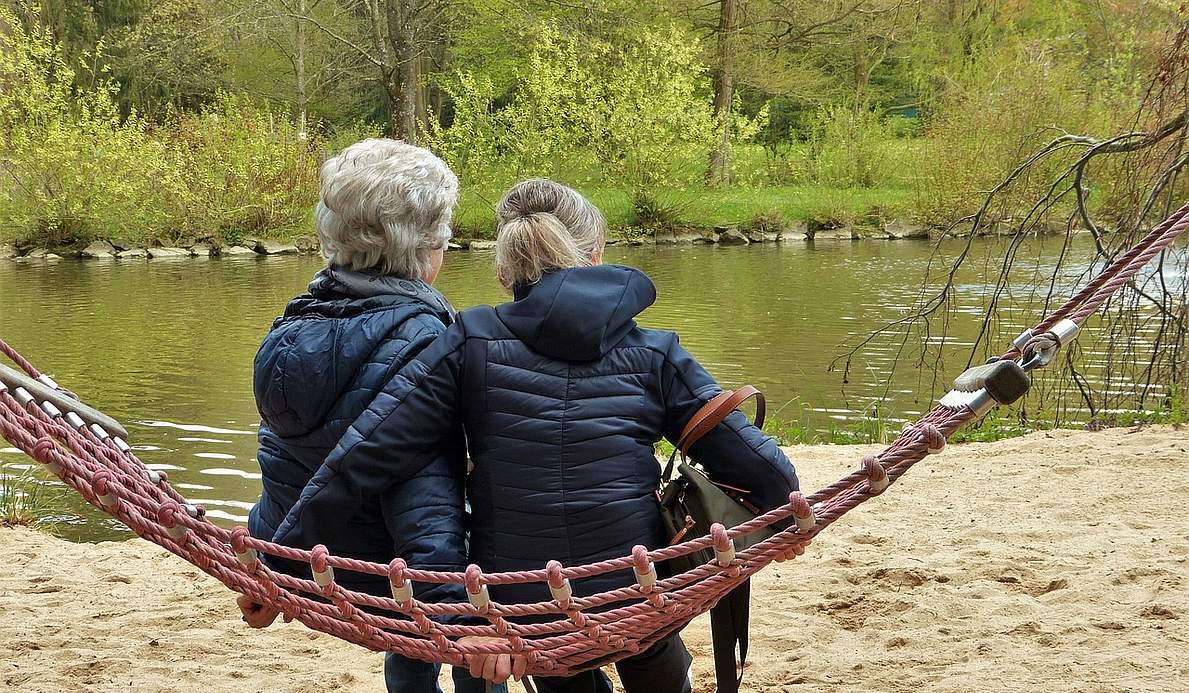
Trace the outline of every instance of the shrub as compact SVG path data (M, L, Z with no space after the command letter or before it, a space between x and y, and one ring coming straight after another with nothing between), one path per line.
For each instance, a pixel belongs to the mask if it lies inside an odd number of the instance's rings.
M843 104L823 107L815 119L809 142L808 164L812 180L820 184L844 188L871 187L888 179L893 162L888 155L887 144L893 137L891 129L875 111L864 106Z

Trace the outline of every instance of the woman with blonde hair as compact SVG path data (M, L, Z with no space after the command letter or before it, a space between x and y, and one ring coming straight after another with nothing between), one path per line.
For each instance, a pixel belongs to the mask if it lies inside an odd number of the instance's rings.
M657 298L653 283L636 268L602 264L606 225L600 212L576 191L548 180L533 179L514 186L498 204L497 275L514 299L496 307L482 306L463 311L448 331L396 377L340 442L281 530L305 543L317 542L328 527L310 518L364 489L397 485L422 473L458 419L463 423L474 468L465 483L473 512L468 559L486 571L538 570L553 558L570 567L628 555L635 544L659 548L667 543L656 494L661 474L652 446L663 436L675 442L690 417L722 389L670 332L640 328L634 318ZM692 447L715 481L750 490L750 501L763 510L783 505L798 483L792 466L774 442L736 412ZM616 665L627 693L681 693L689 690L689 656L677 633ZM537 678L541 692L610 692L610 680L598 670L564 678ZM506 603L550 600L545 584L491 585L491 598ZM515 664L505 655L471 657L471 673L495 681L505 680ZM574 594L580 597L634 583L630 570L574 582Z

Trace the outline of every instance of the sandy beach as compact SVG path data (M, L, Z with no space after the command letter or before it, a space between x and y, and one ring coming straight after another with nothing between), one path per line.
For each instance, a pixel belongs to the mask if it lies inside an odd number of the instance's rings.
M1189 430L1165 427L1097 432L1049 431L998 443L957 445L923 462L881 498L869 502L822 535L801 560L767 568L753 587L752 649L743 689L753 691L909 691L1030 690L1063 691L1189 691ZM27 529L0 530L0 689L28 691L381 691L381 657L290 623L255 632L241 623L230 592L201 572L146 541L76 545ZM789 448L805 489L813 491L852 467L868 447L819 446ZM684 631L695 658L695 691L714 691L707 623L703 617Z

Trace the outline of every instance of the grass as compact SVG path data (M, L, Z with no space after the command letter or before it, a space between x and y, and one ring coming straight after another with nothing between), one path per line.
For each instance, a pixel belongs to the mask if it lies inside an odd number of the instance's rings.
M830 220L849 222L874 215L884 219L905 213L911 203L912 191L906 188L870 188L850 189L813 185L705 188L701 186L661 189L655 192L658 204L672 211L677 225L694 228L711 228L721 225L744 225L760 214L776 212L788 220ZM459 237L491 238L495 227L493 208L503 190L464 187L455 217ZM627 189L580 185L579 190L601 209L613 233L628 234L637 224L631 194Z
M0 527L29 526L40 525L61 512L61 497L55 488L48 486L39 479L32 468L16 474L0 471Z

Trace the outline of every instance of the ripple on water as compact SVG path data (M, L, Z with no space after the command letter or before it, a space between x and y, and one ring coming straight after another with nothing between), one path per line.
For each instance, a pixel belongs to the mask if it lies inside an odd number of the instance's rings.
M263 477L260 473L243 470L227 468L206 468L198 469L199 473L216 476L235 476L246 479L253 480L259 480Z
M180 437L176 440L183 442L205 443L224 444L234 444L234 441L219 439L199 437Z
M207 508L205 514L208 518L217 519L241 524L246 523L249 519L247 515L243 515L231 513L215 508Z
M176 488L186 490L209 491L215 488L211 486L202 484L186 483L179 482L171 484Z
M240 435L255 435L255 431L249 430L230 429L207 426L198 424L186 424L164 421L146 421L136 421L136 424L156 428L164 427L173 428L189 432L201 432L217 434Z
M184 471L187 468L166 463L145 463L145 465L148 469L156 471Z
M206 459L229 460L237 459L235 455L225 453L205 452L193 453L193 456Z

